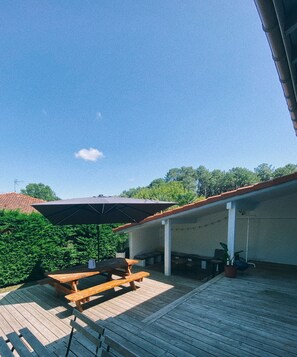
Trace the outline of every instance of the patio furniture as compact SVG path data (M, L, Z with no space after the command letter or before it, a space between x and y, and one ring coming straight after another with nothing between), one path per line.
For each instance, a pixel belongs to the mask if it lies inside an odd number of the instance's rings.
M222 249L215 249L215 251L213 259L210 260L211 265L212 275L213 277L223 271L224 259L224 250Z
M173 270L178 271L184 271L186 270L187 258L173 257L171 260L172 268Z
M76 198L64 200L60 200L31 205L37 210L45 216L51 223L59 225L97 224L97 236L98 262L100 255L100 225L112 223L137 223L148 217L175 204L175 202L166 202L144 199L139 199L113 196L107 197L100 195L98 197Z
M255 267L255 264L247 262L244 258L239 257L234 261L234 265L238 271L244 271L246 270L251 266Z
M65 296L68 300L76 303L76 306L79 311L84 311L81 304L88 301L90 297L104 291L109 290L127 283L130 283L132 290L136 290L135 281L142 281L144 277L148 277L150 274L146 272L139 272L133 275L131 271L133 265L138 263L138 260L119 258L113 258L115 259L110 259L97 263L95 269L91 269L86 266L80 266L68 269L61 270L50 273L46 273L47 278L39 282L42 284L49 284L55 287L57 295L61 293L68 294ZM88 277L89 277L107 272L107 282L82 290L78 289L79 280ZM112 275L116 275L121 277L121 279L112 280Z
M78 286L80 278L81 279L104 273L107 273L107 280L111 280L112 273L113 274L123 277L131 274L132 266L138 263L137 260L121 258L116 258L112 259L108 259L97 263L95 269L89 269L87 265L83 265L71 268L64 269L53 272L45 273L47 278L38 282L41 284L49 284L55 287L57 295L60 293L69 294L74 293L79 291Z
M139 260L141 261L139 265L143 266L152 265L158 263L160 263L164 258L164 252L158 251L152 251L154 252L149 252L135 255L134 258Z
M118 356L131 357L136 357L136 355L119 342L114 340L111 336L106 336L104 327L101 326L89 318L85 315L74 309L73 314L74 317L70 324L72 328L70 333L65 357L67 357L71 352L71 356L84 355L90 355L106 357ZM53 355L32 333L28 328L22 328L19 332L21 333L13 332L9 333L6 340L0 336L0 357L15 357L15 351L21 357L29 357L33 356L46 357L52 357ZM82 338L83 340L87 339L88 343L80 344L79 350L77 350L77 341ZM76 342L75 344L72 343L74 334Z
M5 357L13 357L16 355L12 352L16 351L20 357L29 357L33 355L33 351L35 356L46 357L51 357L52 355L46 348L32 333L28 328L23 328L19 330L19 333L15 332L8 333L6 341L0 335L0 356Z
M122 285L128 283L130 284L132 290L136 290L135 281L142 281L144 277L148 277L150 274L147 272L142 271L134 274L128 275L122 278L109 281L80 291L75 292L65 296L68 300L76 303L76 307L80 312L84 311L81 304L89 300L90 297L100 293L114 288Z
M70 324L72 328L69 338L68 344L65 357L67 357L70 351L77 355L75 348L76 347L72 347L72 343L73 337L75 331L83 335L82 338L87 338L89 342L93 345L93 350L94 356L100 356L104 357L115 356L114 351L117 356L136 357L136 355L121 344L105 334L105 328L101 326L85 315L74 309L73 312L74 317ZM79 336L74 336L77 338Z

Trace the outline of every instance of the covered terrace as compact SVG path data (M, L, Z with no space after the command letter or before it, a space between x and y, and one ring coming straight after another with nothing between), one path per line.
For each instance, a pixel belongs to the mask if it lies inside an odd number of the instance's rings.
M297 173L284 177L242 188L203 200L149 217L138 224L125 225L117 229L118 232L129 232L130 259L152 252L160 252L164 257L164 275L171 275L172 261L172 255L189 256L198 256L208 258L214 257L215 249L220 248L220 241L227 242L231 257L235 251L243 250L242 256L248 261L255 262L267 262L292 265L297 265L297 241L296 237L297 225Z

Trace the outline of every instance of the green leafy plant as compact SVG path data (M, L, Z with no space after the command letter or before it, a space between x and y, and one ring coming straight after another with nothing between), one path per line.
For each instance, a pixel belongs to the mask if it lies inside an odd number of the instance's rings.
M97 257L98 247L96 225L58 226L52 225L47 219L38 213L26 214L16 211L0 210L0 287L8 286L30 281L34 281L42 278L44 271L51 271L81 264L86 264L91 257ZM123 241L128 238L112 231L117 225L108 225L102 225L100 236L100 259L115 256L117 248L118 241Z
M231 255L229 253L228 247L226 243L220 242L220 244L224 251L223 259L224 261L224 265L228 266L232 266L233 265L235 260L238 259L240 253L244 251L242 250L238 251L233 254L235 255L231 257Z

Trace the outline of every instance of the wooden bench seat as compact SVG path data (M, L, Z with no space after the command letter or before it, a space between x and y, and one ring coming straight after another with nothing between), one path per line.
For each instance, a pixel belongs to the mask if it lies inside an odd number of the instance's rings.
M152 252L144 253L136 255L135 256L134 258L143 262L143 266L149 265L161 262L163 258L164 254L163 252L159 251L154 251Z
M126 276L122 278L109 281L80 291L66 295L65 297L70 301L75 302L78 310L82 312L83 310L81 303L86 301L90 297L99 293L109 290L127 283L130 283L132 290L136 289L135 285L135 281L142 281L142 279L151 275L147 272L142 271Z

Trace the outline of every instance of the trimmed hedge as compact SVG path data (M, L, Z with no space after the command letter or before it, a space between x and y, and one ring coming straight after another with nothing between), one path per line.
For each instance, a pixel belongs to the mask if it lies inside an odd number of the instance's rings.
M86 264L91 257L97 259L98 251L96 225L54 226L43 216L37 213L25 214L18 211L12 211L0 210L0 287L18 284L23 282L32 281L42 278L44 271L50 271L80 264ZM100 259L108 257L114 256L119 242L126 239L111 230L118 225L102 225L100 231Z

